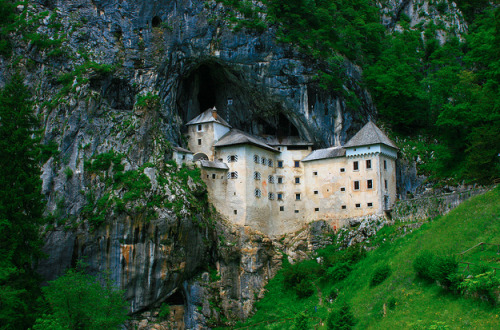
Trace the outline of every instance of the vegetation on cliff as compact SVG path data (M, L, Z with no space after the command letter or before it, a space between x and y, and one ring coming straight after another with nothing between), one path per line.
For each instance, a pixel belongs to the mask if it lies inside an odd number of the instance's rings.
M433 219L401 238L402 229L409 223L397 223L393 226L385 227L365 245L373 250L361 254L352 252L359 251L359 247L340 251L334 246L318 251L315 259L292 265L286 265L266 287L268 291L265 296L256 306L256 314L242 325L258 329L269 329L284 328L292 325L300 313L306 313L310 325L329 324L334 321L360 328L411 328L415 329L476 327L481 328L498 328L500 324L497 307L500 290L500 274L494 272L494 267L499 269L500 259L498 255L500 224L497 217L500 212L500 188L468 200L447 215ZM307 278L312 293L305 297L287 283L290 273L299 274L305 273L301 278ZM479 246L461 254L481 242L496 244Z

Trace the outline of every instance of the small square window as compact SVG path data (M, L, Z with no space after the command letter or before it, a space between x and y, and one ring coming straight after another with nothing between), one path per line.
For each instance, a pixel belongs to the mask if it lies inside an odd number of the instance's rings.
M294 210L294 213L299 213L299 210Z
M278 160L277 163L277 167L279 168L283 168L283 161L282 160Z
M280 206L280 211L284 211L284 206Z
M294 167L296 168L300 167L300 161L296 161L298 160L294 161Z
M340 172L345 172L345 168L340 168Z
M277 179L277 183L280 184L284 183L283 182L283 177L278 177Z
M361 204L357 203L359 204L355 204L356 208L360 208L361 206Z
M295 196L296 200L300 200L301 198L301 194L300 193L296 193Z
M355 171L359 170L359 165L358 161L354 161L353 164L353 170Z
M315 208L315 212L319 212L319 208Z
M283 199L283 193L278 193L277 196L277 200L282 201Z
M313 173L313 176L317 176L318 174L317 170L316 172L315 170Z
M319 191L315 190L314 193L315 195L319 194Z
M295 177L295 182L296 184L300 184L300 177Z
M366 167L367 169L371 169L372 168L371 165L371 160L366 160Z
M341 191L345 191L345 187L341 187L340 190Z
M200 123L198 126L197 124L197 129L198 131L202 131L202 126Z
M383 165L384 163L383 167L384 165L384 170L387 170L387 160L384 160Z
M237 214L237 210L234 210L234 214L236 215Z
M360 189L360 185L359 181L354 181L354 190L359 190Z
M227 104L230 105L234 104L233 103L233 99L232 98L228 98L227 100Z
M373 181L371 180L367 180L367 187L368 189L372 189L373 187Z
M367 203L368 208L369 207L372 207L373 205L373 203Z
M346 205L342 205L341 207L342 209L346 209Z
M198 145L201 145L202 144L202 140L200 139L198 139L197 143L198 141Z

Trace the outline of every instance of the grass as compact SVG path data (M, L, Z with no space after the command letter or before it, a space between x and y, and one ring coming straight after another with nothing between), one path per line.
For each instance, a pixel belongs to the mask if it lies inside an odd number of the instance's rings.
M457 254L466 250L481 242L500 244L500 187L492 191L468 200L447 215L433 219L404 237L395 238L398 226L385 228L373 241L382 242L381 236L388 239L376 249L368 253L366 257L357 263L348 277L334 285L328 280L316 281L317 292L307 299L298 299L294 293L283 288L283 273L282 271L266 285L267 294L256 306L256 312L244 325L257 325L251 329L271 329L288 328L293 325L293 320L288 323L276 323L268 325L262 322L271 320L293 318L303 311L308 311L308 316L316 316L325 321L329 311L340 307L345 301L349 302L357 321L355 328L390 329L406 328L411 329L433 329L460 328L500 329L500 308L480 300L455 294L445 290L436 284L424 282L416 278L412 265L416 255L423 250L428 250L438 254ZM483 251L481 247L472 250L464 256L464 260L475 263L484 263L500 268L500 257L497 246L488 245ZM389 277L377 286L370 286L370 281L376 268L386 264L392 269ZM338 290L339 295L331 304L327 298L332 290ZM323 304L319 304L318 292L321 292ZM317 321L311 320L311 325L320 323ZM317 327L324 330L324 325Z

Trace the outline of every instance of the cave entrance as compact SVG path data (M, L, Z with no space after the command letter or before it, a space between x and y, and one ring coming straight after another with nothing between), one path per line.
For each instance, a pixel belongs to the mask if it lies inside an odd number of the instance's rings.
M178 289L169 297L162 304L168 304L170 309L169 319L173 321L173 326L177 329L185 329L185 321L184 319L186 310L185 309L185 300L183 294L180 292L183 290Z

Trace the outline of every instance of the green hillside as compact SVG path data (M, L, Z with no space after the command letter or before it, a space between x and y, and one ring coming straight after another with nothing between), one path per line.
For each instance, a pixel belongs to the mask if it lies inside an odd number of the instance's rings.
M327 320L331 310L337 310L347 303L356 321L355 328L369 328L392 329L398 328L423 329L468 328L500 329L500 305L470 295L466 297L459 293L444 289L435 282L427 282L417 277L413 267L414 259L423 251L430 251L437 255L454 255L458 260L484 265L482 270L472 265L467 273L464 263L459 264L458 274L476 274L496 267L500 269L500 257L498 244L500 244L500 191L498 187L492 191L467 201L445 216L434 219L406 236L398 237L405 224L399 224L381 229L371 244L381 246L369 252L356 263L351 263L352 270L346 278L339 281L334 280L345 268L319 266L314 259L293 267L297 274L310 278L309 286L314 294L307 298L297 298L303 291L287 288L284 282L293 266L288 265L268 284L266 296L257 304L255 315L245 323L235 326L262 329L273 329L290 328L300 323L297 316L305 315L306 328L327 328ZM359 253L337 252L332 248L318 252L326 262L334 259L333 266L341 264L348 258L359 257ZM389 265L390 276L378 285L370 285L375 269ZM485 245L477 247L468 252L461 259L457 255L481 242L494 243L498 245Z

